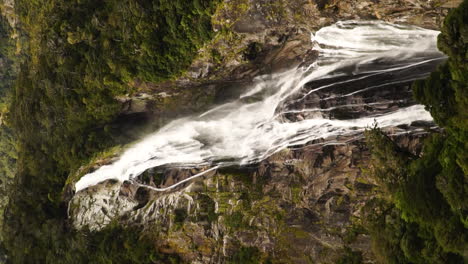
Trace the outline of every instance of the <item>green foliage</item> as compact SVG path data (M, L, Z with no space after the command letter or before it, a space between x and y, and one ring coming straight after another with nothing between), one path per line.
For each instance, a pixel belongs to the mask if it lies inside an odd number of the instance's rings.
M348 225L346 232L344 236L342 237L345 244L348 245L356 241L357 238L359 234L366 234L366 231L361 225L357 224L353 224L349 226Z
M243 219L243 214L240 212L236 211L231 214L225 216L225 225L235 230L240 228L244 226Z
M212 37L210 16L214 11L217 1L207 0L195 0L191 1L181 0L138 1L134 0L114 1L70 1L65 4L60 1L48 1L46 6L39 1L28 1L22 0L17 3L20 17L28 33L37 37L53 48L60 66L68 70L72 70L79 74L85 74L86 82L116 86L131 81L135 78L147 81L158 81L174 77L181 73L191 62L196 54L197 49L206 41ZM38 49L42 51L41 43L31 41L27 44L34 54ZM80 70L71 69L67 66L76 66L78 59L82 61ZM68 56L73 52L75 56Z
M261 263L260 258L261 260L261 254L258 248L254 247L243 247L242 245L238 251L234 253L232 257L227 262L227 263L234 264L241 264L239 263L246 264L254 264Z
M394 263L444 263L448 259L455 262L448 263L461 263L461 257L450 253L463 254L468 244L468 239L466 228L459 217L457 211L453 211L436 184L437 178L443 170L439 160L445 139L444 135L434 135L426 140L423 151L424 155L418 159L409 158L405 152L397 151L388 151L399 149L396 145L378 129L376 128L366 133L372 154L371 159L371 172L383 187L387 203L393 204L396 208L388 205L389 209L380 209L375 211L383 212L381 219L375 218L367 224L376 246L376 254L380 256L383 262ZM396 181L381 181L387 174ZM405 158L407 163L401 163ZM381 230L390 230L385 233Z
M423 150L424 156L412 162L408 167L407 181L400 188L396 196L397 206L402 209L405 218L412 219L421 223L428 219L432 219L436 221L443 218L450 212L446 202L440 192L436 187L435 180L436 176L441 169L440 164L436 161L440 150L440 144L442 139L440 135L435 135L432 137L428 138Z
M210 223L216 221L218 218L218 214L215 213L215 204L214 200L207 195L203 194L198 194L197 198L200 202L200 207L202 211L203 209L203 213L200 213L201 219L196 219L199 221L207 220Z
M3 226L3 212L8 203L9 190L13 182L14 177L16 172L16 161L17 157L16 144L16 140L13 133L10 128L4 125L0 125L0 228L4 227ZM4 234L0 233L0 241L3 240L3 235Z
M10 98L11 88L17 73L17 61L15 57L14 48L14 43L10 36L12 30L6 19L2 16L0 16L0 112L4 113L9 103Z
M45 237L41 240L35 240L41 245L20 244L24 247L9 248L9 260L13 263L37 263L36 260L41 258L41 263L59 264L61 263L65 264L74 263L78 264L85 263L100 263L104 264L111 263L168 263L168 259L174 259L174 256L164 255L156 251L152 239L146 236L137 228L123 228L117 225L113 224L96 233L88 232L77 232L67 229L62 220L58 219L54 220L48 220L38 229L32 230L32 232ZM18 237L15 242L23 242L24 237ZM44 250L43 247L48 247L48 250Z
M166 263L170 259L176 260L176 264L180 262L179 258L174 258L174 256L165 256L155 251L154 244L150 237L143 236L137 228L124 228L112 225L93 235L86 242L86 253L90 262L97 263Z
M187 217L187 213L186 209L175 209L175 215L174 222L179 224L184 222Z
M368 143L372 152L370 165L372 175L379 181L383 188L385 200L373 205L375 212L382 212L380 216L371 217L366 226L371 234L376 245L374 249L384 262L395 263L442 263L449 258L459 261L454 263L460 263L461 256L468 245L468 238L466 230L456 212L452 211L449 204L437 187L435 178L442 172L442 167L438 161L444 141L444 136L436 134L426 140L423 150L424 155L417 159L410 159L406 153L401 151L393 151L383 152L376 150L379 146L385 146L385 150L395 150L399 147L394 143L377 128L366 132ZM380 181L378 180L387 174L400 181ZM407 159L406 163L395 162L403 159Z
M403 227L403 221L399 215L399 212L396 210L384 200L374 199L367 203L364 209L365 215L365 220L364 224L372 238L372 248L377 260L382 263L399 263L403 264L409 262L399 245L403 234L402 225Z
M12 86L17 73L15 56L14 51L14 44L10 36L12 30L4 17L0 17L0 228L3 228L3 213L4 209L8 203L8 198L9 190L16 172L17 148L17 144L15 134L6 121L6 117L8 114L8 106L10 103L12 92ZM0 240L3 240L3 234L0 234Z
M466 148L460 147L454 139L449 136L445 141L438 160L442 167L441 173L437 175L436 182L437 187L444 196L453 211L458 214L466 227L468 227L468 184L467 173L461 167L466 165L468 163L458 160L458 156L463 155L457 151L466 151Z
M387 201L376 198L367 203L364 209L365 223L364 223L370 234L372 239L372 248L378 262L381 263L392 263L396 264L411 263L463 263L463 259L461 256L445 251L434 236L434 232L428 228L424 228L415 223L407 222L402 218L401 211L392 204Z
M19 0L14 3L19 18L18 29L21 48L19 73L16 79L8 120L18 140L17 175L11 189L10 201L5 214L5 246L11 263L154 263L170 261L159 259L152 243L135 229L130 230L114 227L95 233L76 233L70 230L66 222L66 201L62 191L69 175L91 159L94 154L118 144L126 144L116 135L121 131L113 124L122 108L115 96L134 92L133 83L142 81L155 82L174 78L182 73L194 58L199 47L212 37L210 18L218 0L156 0L112 0L108 1L80 0L63 1L59 0Z
M408 164L414 157L409 153L400 148L375 125L373 129L366 130L365 133L366 142L370 150L371 154L372 163L369 169L369 171L384 189L387 194L393 195L399 187L407 181L406 177Z
M442 66L427 79L416 83L413 88L416 99L425 105L439 126L443 127L446 131L443 141L439 143L440 149L438 156L438 162L442 168L436 179L437 187L447 201L453 211L457 213L464 224L468 228L468 111L468 67L468 1L464 0L459 7L451 11L445 20L438 42L439 48L449 56L448 62Z
M16 142L15 138L14 133L9 127L5 126L0 126L0 169L1 181L4 181L5 179L14 178L16 167L17 152L16 147Z
M374 241L376 254L384 263L463 263L463 257L467 258L468 242L468 114L466 110L468 105L468 2L465 0L458 8L451 11L445 21L438 42L439 48L450 56L447 62L425 80L416 82L413 87L415 98L425 105L437 124L444 129L443 133L430 136L425 142L421 157L417 158L405 153L376 127L366 133L371 152L371 173L383 188L385 201L380 201L386 206L378 205L383 208L371 214L367 226Z
M362 252L357 251L353 251L353 250L347 247L345 249L345 254L335 263L340 264L359 264L363 263L363 261Z
M417 81L413 86L413 91L415 96L418 100L426 105L426 109L430 112L435 121L440 125L445 126L449 120L455 113L456 102L454 101L453 90L449 82L450 76L450 72L448 64L443 64L425 80Z

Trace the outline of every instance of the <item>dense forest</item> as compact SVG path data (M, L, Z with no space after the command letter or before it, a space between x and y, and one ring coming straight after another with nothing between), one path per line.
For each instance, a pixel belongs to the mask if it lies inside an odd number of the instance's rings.
M108 124L117 117L121 109L114 96L133 93L131 82L135 80L156 82L173 78L181 74L192 61L201 45L212 37L211 16L216 7L217 1L207 0L170 0L148 1L144 0L106 1L83 0L63 1L43 1L17 0L14 7L19 18L17 43L19 71L16 80L7 122L16 134L18 154L16 178L10 192L10 202L5 212L4 231L4 245L11 263L143 263L173 260L178 258L159 256L147 238L140 236L139 230L123 230L115 226L98 233L76 233L69 229L66 220L66 205L63 201L63 190L67 176L97 152L118 143ZM10 136L2 131L2 137Z
M18 16L17 37L11 40L12 29L3 17L0 24L0 135L0 203L8 203L1 224L0 263L5 252L9 263L180 263L179 255L157 252L154 243L157 234L145 233L135 227L122 227L114 223L99 232L73 230L68 223L64 188L68 177L97 153L115 145L128 143L111 123L119 117L121 106L114 97L135 92L134 82L159 82L173 79L184 73L202 46L215 36L210 21L220 0L15 0L15 9ZM379 194L366 205L364 227L372 237L374 254L380 263L465 263L468 255L468 111L468 0L457 9L452 10L446 19L438 43L440 49L449 56L449 60L427 79L413 85L415 98L426 106L443 131L427 138L421 156L416 156L399 147L377 127L366 132L367 143L372 153L369 172L380 185ZM258 263L256 250L242 249L235 262ZM360 263L361 257L351 255L339 263Z
M384 263L465 263L468 250L468 114L468 59L468 0L464 2L447 16L438 39L438 47L450 58L425 80L417 81L413 86L415 98L426 106L436 122L443 130L440 134L435 134L427 138L420 158L399 147L377 127L367 132L367 141L372 152L371 173L380 184L382 193L368 205L368 217L366 225L373 239L376 256Z

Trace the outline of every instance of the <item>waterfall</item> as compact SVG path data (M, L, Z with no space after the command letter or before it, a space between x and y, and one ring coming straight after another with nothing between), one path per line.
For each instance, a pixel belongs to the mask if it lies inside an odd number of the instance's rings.
M116 161L82 177L75 185L76 192L108 179L128 180L138 176L148 169L160 166L189 167L209 166L215 168L232 165L244 165L258 162L287 147L304 144L319 139L328 139L346 135L358 135L375 121L382 127L408 125L416 121L432 122L430 114L423 107L411 101L411 95L402 91L400 97L392 99L391 95L412 81L426 77L445 56L437 50L436 41L439 32L406 25L396 25L378 21L344 21L320 30L310 37L319 56L313 64L255 78L252 86L236 100L216 107L198 116L190 116L176 120L132 145ZM369 112L351 113L349 109L370 109Z

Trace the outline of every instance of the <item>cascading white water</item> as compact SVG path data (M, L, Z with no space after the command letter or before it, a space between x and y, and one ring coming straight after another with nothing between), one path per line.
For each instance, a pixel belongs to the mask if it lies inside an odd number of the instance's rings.
M437 31L428 30L412 26L395 25L382 22L345 21L319 30L312 38L315 50L319 51L319 57L311 66L292 69L284 72L256 78L252 87L234 101L214 108L198 116L193 116L175 120L156 132L146 137L125 151L118 160L82 177L75 185L76 192L107 179L129 180L139 175L148 169L160 166L176 166L193 167L210 165L216 168L234 164L243 165L261 161L276 152L293 145L304 144L315 139L361 132L376 120L381 127L408 124L416 120L431 121L431 115L420 105L407 106L394 111L352 119L341 120L317 117L293 121L282 118L284 113L315 111L329 111L329 109L312 109L286 110L287 106L293 101L303 100L317 92L331 87L378 77L382 75L398 75L402 71L433 61L442 60L445 56L438 51L436 45ZM358 85L351 90L332 98L345 97L395 84L406 82L424 77L428 72L394 77L391 81L383 80L381 84L362 87ZM304 92L304 86L312 81L332 79L341 76L349 76L349 78L319 86Z

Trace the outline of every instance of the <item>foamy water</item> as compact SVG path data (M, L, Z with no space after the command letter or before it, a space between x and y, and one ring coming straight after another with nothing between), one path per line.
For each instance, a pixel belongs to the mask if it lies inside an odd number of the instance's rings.
M78 191L108 179L123 181L136 177L148 169L160 166L172 166L195 167L210 165L215 168L234 164L243 165L258 162L279 151L290 146L304 144L315 139L359 133L376 121L382 127L409 124L417 120L432 121L431 115L420 105L414 105L374 116L343 120L316 117L293 122L280 117L286 112L285 107L293 97L302 94L297 100L302 100L319 91L336 85L386 74L412 68L445 57L437 50L436 39L439 32L411 26L394 25L382 22L369 22L345 21L322 29L311 36L314 48L320 52L318 60L308 67L295 68L281 73L257 77L251 87L235 101L214 108L198 116L192 116L176 120L138 142L124 152L118 160L82 177L75 186ZM424 77L428 73L412 76L396 77L390 82L384 81L380 84L367 87L359 87L339 97L347 97L373 89L382 89L386 86L410 81ZM322 80L342 75L349 76L349 79L316 87L304 93L304 85L315 80ZM377 60L386 62L380 66L368 67ZM317 109L298 109L297 113L309 111L328 111ZM352 65L353 70L349 72L338 70Z

